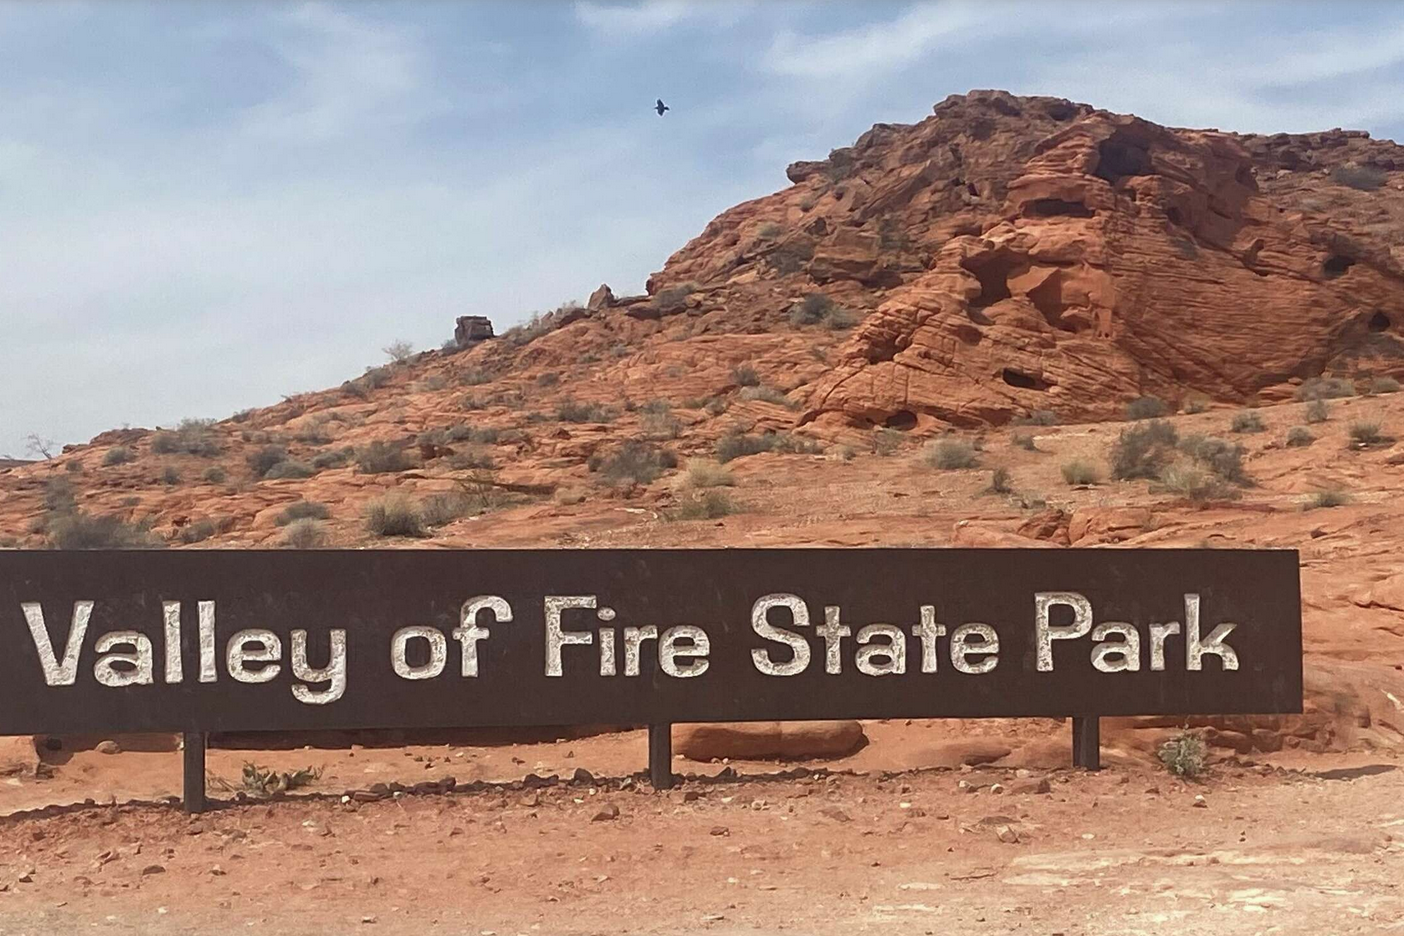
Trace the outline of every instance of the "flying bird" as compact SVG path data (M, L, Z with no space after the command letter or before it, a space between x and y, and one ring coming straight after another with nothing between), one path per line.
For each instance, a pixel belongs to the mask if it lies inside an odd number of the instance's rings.
M664 115L664 112L671 109L659 98L656 102L655 109L660 117Z

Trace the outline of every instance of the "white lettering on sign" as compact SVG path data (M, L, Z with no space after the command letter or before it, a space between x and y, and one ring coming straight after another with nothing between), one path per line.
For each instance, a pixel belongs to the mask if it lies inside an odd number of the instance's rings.
M676 625L664 631L659 641L659 655L660 667L666 675L679 678L690 678L700 676L706 672L709 666L710 641L705 631L700 627L692 625ZM689 641L686 645L678 646L678 640Z
M950 653L953 667L959 672L972 675L984 674L994 670L998 664L999 638L994 628L984 623L973 622L961 625L951 634ZM971 661L970 656L984 655L984 660Z
M94 676L102 686L119 687L135 685L150 685L154 682L153 663L153 648L149 638L137 631L118 631L105 634L95 644L95 651L101 655L94 664ZM131 646L134 652L130 653L113 652L121 646ZM120 669L118 663L124 664Z
M545 675L549 677L559 677L563 675L561 651L565 645L590 645L594 639L593 631L565 631L562 626L562 613L568 609L594 609L597 605L596 596L551 596L544 598L545 626L545 650L546 654ZM601 667L602 675L605 667L602 661Z
M460 626L452 632L452 637L460 642L462 656L461 671L462 677L478 677L478 643L491 635L491 629L478 626L477 621L480 611L491 611L496 623L510 623L513 619L512 609L506 600L498 596L488 595L470 599L462 605L460 615Z
M1093 610L1090 601L1076 592L1048 592L1035 594L1035 622L1036 666L1039 671L1052 671L1054 667L1052 646L1054 640L1075 640L1089 635L1095 643L1091 649L1090 660L1096 670L1104 673L1139 672L1141 668L1141 637L1137 626L1126 622L1104 622L1093 627ZM1185 615L1185 669L1192 672L1202 671L1204 656L1218 656L1223 671L1235 671L1240 667L1237 653L1225 640L1238 626L1231 622L1219 623L1206 637L1202 637L1200 620L1201 596L1195 592L1183 595ZM1180 622L1149 623L1149 669L1157 672L1166 670L1166 641L1182 632ZM1051 610L1060 605L1073 610L1073 623L1061 626L1051 624Z
M810 624L808 609L804 602L795 595L779 593L763 596L752 605L751 624L754 631L765 639L787 645L791 651L791 658L787 661L776 663L767 648L758 648L751 651L753 662L757 670L767 675L790 676L804 671L810 661L810 648L807 638L769 623L768 614L772 608L784 608L789 611L792 625L798 627L806 627Z
M277 662L282 656L282 645L277 635L268 629L256 628L242 630L231 636L226 647L226 664L231 678L242 683L257 684L269 682L279 674L281 667ZM256 669L249 669L246 664L251 662L266 664Z
M73 685L76 681L80 653L94 605L93 601L74 601L71 623L62 661L56 659L49 633L45 624L41 605L37 602L25 602L20 605L37 652L46 684L50 686Z
M315 668L309 665L307 647L308 634L306 630L297 629L291 632L292 649L290 663L294 678L303 681L292 686L291 691L295 699L306 704L321 705L332 703L341 698L346 691L347 651L346 630L333 628L329 633L329 662L325 668ZM325 690L313 690L304 683L325 683L329 684Z
M409 680L423 680L438 677L444 670L447 659L447 640L442 632L432 626L407 626L396 631L391 640L391 659L395 673L402 678ZM408 645L411 640L422 640L427 643L429 654L427 663L412 666L408 661Z

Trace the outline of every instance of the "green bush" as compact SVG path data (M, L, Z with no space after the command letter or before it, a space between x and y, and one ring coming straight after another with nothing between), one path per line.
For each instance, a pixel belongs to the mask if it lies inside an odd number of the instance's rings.
M402 495L391 494L371 501L367 506L365 512L365 524L368 531L376 536L387 537L421 537L425 535L424 521L418 506L408 498Z
M788 408L794 408L798 405L779 389L764 385L743 387L739 393L740 399L748 401L759 401L784 406Z
M215 465L207 468L202 474L202 479L208 483L221 484L225 482L227 476L225 469L221 466Z
M75 510L51 518L47 524L47 535L50 548L62 550L113 549L147 549L160 547L165 544L142 524L130 524L115 516L91 516Z
M165 466L162 471L161 482L168 486L173 486L181 483L181 476L178 470L172 466Z
M1330 179L1335 183L1361 191L1372 192L1377 190L1386 184L1388 180L1388 174L1383 170L1368 166L1338 166L1330 171Z
M206 457L213 457L220 454L221 448L211 429L213 420L183 419L175 431L166 430L155 432L151 442L151 452L158 454L188 454Z
M878 428L873 435L873 450L877 455L886 457L896 454L903 446L906 437L901 431L889 428Z
M670 511L666 512L667 519L677 520L718 519L735 513L735 507L728 492L714 489L691 494L685 497Z
M1157 753L1159 759L1174 776L1191 779L1201 775L1206 765L1207 748L1203 740L1196 734L1186 732L1161 745Z
M1265 431L1266 427L1261 417L1256 412L1246 411L1237 414L1233 417L1230 427L1232 432L1241 434L1246 433L1255 433Z
M784 454L815 454L821 451L821 447L814 441L788 433L778 433L768 432L757 435L750 435L734 430L718 440L715 451L718 462L725 463L737 458L767 452L774 452Z
M557 407L556 416L562 421L574 423L610 423L617 417L617 411L613 408L600 403L578 403L573 400L565 400Z
M361 473L368 474L395 473L407 470L412 467L402 450L393 444L380 440L372 442L358 450L356 454L357 467Z
M1316 437L1304 426L1291 427L1287 435L1285 443L1288 447L1305 447L1310 445L1314 442Z
M455 470L495 470L498 466L492 454L477 446L471 446L466 449L455 454L449 458L449 467Z
M686 485L695 488L711 488L734 485L735 481L731 472L721 464L699 459L693 459L688 462L685 478Z
M1380 422L1362 421L1352 422L1349 428L1349 435L1352 441L1360 446L1370 446L1384 443L1392 440L1382 432L1382 428Z
M733 379L738 386L745 387L753 387L760 385L760 377L754 368L749 365L742 365L733 370Z
M1350 499L1349 495L1343 491L1337 490L1323 490L1316 493L1309 498L1305 506L1306 510L1337 507L1349 503Z
M318 471L345 467L349 464L355 453L354 448L346 447L337 450L318 453L311 459L311 467Z
M1135 421L1160 418L1166 415L1169 409L1166 403L1161 399L1155 396L1147 395L1138 398L1128 403L1125 409L1125 419Z
M1250 481L1243 466L1243 460L1246 450L1241 443L1230 443L1225 440L1200 434L1192 434L1184 438L1179 444L1179 449L1221 479L1240 485L1248 485Z
M393 364L405 363L414 353L413 346L410 342L403 340L396 340L381 349Z
M926 445L923 457L928 466L944 470L952 470L973 468L978 466L978 456L974 448L966 442L948 439Z
M1318 424L1329 420L1329 406L1324 399L1315 399L1306 406L1304 412L1304 419L1309 424Z
M1122 430L1113 446L1110 460L1112 477L1118 480L1156 477L1165 466L1173 460L1175 447L1178 441L1178 434L1173 425L1163 420L1153 420L1140 425Z
M987 493L1002 494L1012 493L1011 474L1007 468L1001 466L992 470L990 485L986 488Z
M1240 495L1238 491L1212 472L1193 462L1177 462L1168 466L1161 472L1159 488L1197 502L1217 500L1233 499Z
M825 294L818 292L809 294L790 308L789 321L792 326L801 327L823 324L835 330L849 328L856 324L856 317L836 304Z
M1013 444L1028 451L1033 452L1039 451L1036 444L1036 440L1033 434L1029 433L1014 433L1011 438Z
M316 472L309 464L301 461L288 459L274 465L262 476L264 480L304 479L314 476Z
M1186 399L1183 407L1185 414L1199 414L1207 411L1211 402L1207 398L1200 396L1191 396Z
M275 523L279 526L286 526L300 519L312 519L323 520L328 519L331 515L330 509L323 503L303 500L291 503L275 517Z
M1369 392L1373 394L1392 394L1400 391L1401 385L1399 381L1395 378L1386 376L1387 377L1376 377L1371 379L1368 384Z
M597 471L608 484L630 483L647 484L655 480L667 469L675 468L677 464L676 457L671 453L652 444L635 440L628 440L606 455L593 457L588 465L592 471Z
M1343 378L1312 377L1306 380L1296 391L1296 398L1301 401L1306 401L1348 397L1355 395L1355 388L1352 382Z
M465 494L454 492L433 494L421 503L421 515L426 526L433 527L442 526L471 513L470 504Z
M1100 472L1096 465L1087 460L1075 459L1063 464L1060 469L1065 483L1076 486L1097 484L1101 479Z
M294 521L287 526L282 539L283 545L288 548L299 549L309 549L318 548L324 545L327 539L323 524L312 518L305 518Z
M268 444L248 456L247 463L256 477L264 477L272 468L288 459L288 451L280 445Z
M102 461L103 466L113 466L125 464L133 460L135 456L133 451L130 447L123 445L111 447L105 454Z

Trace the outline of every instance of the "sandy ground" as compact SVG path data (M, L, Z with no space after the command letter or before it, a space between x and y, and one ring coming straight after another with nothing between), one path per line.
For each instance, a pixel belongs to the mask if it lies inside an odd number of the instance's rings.
M1404 771L1391 756L1282 754L1255 760L1220 760L1201 782L1180 782L1157 766L1110 746L1105 771L999 767L886 772L879 757L909 725L868 726L882 742L831 765L677 764L690 778L663 794L628 774L644 765L645 739L637 732L552 743L464 749L447 746L339 751L211 752L211 774L233 777L245 758L286 767L323 762L327 769L309 796L221 808L196 818L162 805L79 806L51 816L22 811L43 802L164 795L178 789L179 753L73 754L52 779L0 786L0 920L0 934L46 934L74 930L120 933L422 934L647 933L919 933L1212 934L1404 932ZM338 790L394 780L406 783L450 773L460 780L512 780L481 791L342 803ZM600 777L526 790L520 780L529 773L571 775L578 766Z

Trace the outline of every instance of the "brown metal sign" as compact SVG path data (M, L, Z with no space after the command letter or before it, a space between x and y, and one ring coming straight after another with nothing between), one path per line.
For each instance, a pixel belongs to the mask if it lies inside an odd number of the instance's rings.
M1289 713L1302 711L1301 620L1297 553L1293 551L1161 550L762 549L758 550L524 550L0 552L0 734L541 725L837 718Z

